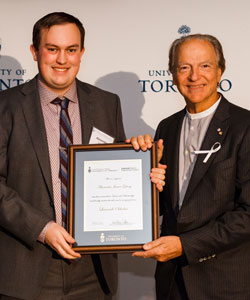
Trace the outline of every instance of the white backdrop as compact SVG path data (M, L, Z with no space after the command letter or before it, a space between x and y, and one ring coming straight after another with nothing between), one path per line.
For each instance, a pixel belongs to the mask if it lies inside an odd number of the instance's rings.
M223 44L227 67L222 79L222 87L224 95L231 101L250 110L250 103L248 93L248 72L250 68L250 39L249 35L250 23L250 4L249 0L230 1L226 0L212 0L208 1L198 0L181 0L177 1L163 0L81 0L35 0L0 0L0 90L17 85L33 77L37 72L37 68L29 52L33 24L42 16L53 11L63 11L73 14L81 20L86 30L85 52L78 78L82 80L119 94L121 100L126 133L128 137L135 134L147 132L153 134L159 121L183 107L184 103L181 96L173 90L171 79L167 72L168 50L171 43L174 39L180 37L178 30L183 24L190 28L191 33L208 33L216 36ZM140 300L155 300L153 275L155 265L153 261L136 259L127 254L119 255L120 286L116 299L123 300L133 299Z

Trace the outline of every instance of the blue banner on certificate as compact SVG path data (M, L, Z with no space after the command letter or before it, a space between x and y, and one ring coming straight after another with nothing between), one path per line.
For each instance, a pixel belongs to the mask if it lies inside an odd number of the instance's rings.
M152 240L158 237L158 216L157 193L154 185L151 183L149 175L152 167L156 166L155 144L152 149L145 152L141 151L135 151L131 145L127 144L106 144L104 145L74 145L70 146L69 155L70 160L69 167L70 173L69 196L69 232L75 238L76 244L72 246L76 251L93 253L131 251L141 249L143 244Z

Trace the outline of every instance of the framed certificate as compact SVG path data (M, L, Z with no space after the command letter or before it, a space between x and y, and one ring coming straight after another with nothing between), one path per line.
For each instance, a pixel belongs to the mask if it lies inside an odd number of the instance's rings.
M69 148L69 186L68 217L68 230L77 242L71 247L76 251L90 253L125 252L131 252L142 248L143 244L158 238L158 208L157 193L155 185L151 183L149 175L152 167L156 167L156 146L154 143L152 148L146 152L134 150L131 144L100 144L96 145L71 145Z

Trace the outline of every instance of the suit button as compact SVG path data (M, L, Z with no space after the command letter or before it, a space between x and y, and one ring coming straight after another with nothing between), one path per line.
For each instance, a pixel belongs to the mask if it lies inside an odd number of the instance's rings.
M212 258L215 258L216 256L216 254L214 254L213 253Z
M200 257L199 262L203 262L204 260L205 259L201 258Z

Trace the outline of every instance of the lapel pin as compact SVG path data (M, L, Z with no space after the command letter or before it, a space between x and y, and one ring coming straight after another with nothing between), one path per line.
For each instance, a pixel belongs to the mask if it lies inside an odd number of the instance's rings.
M223 135L222 134L221 128L217 128L217 131L219 135Z

